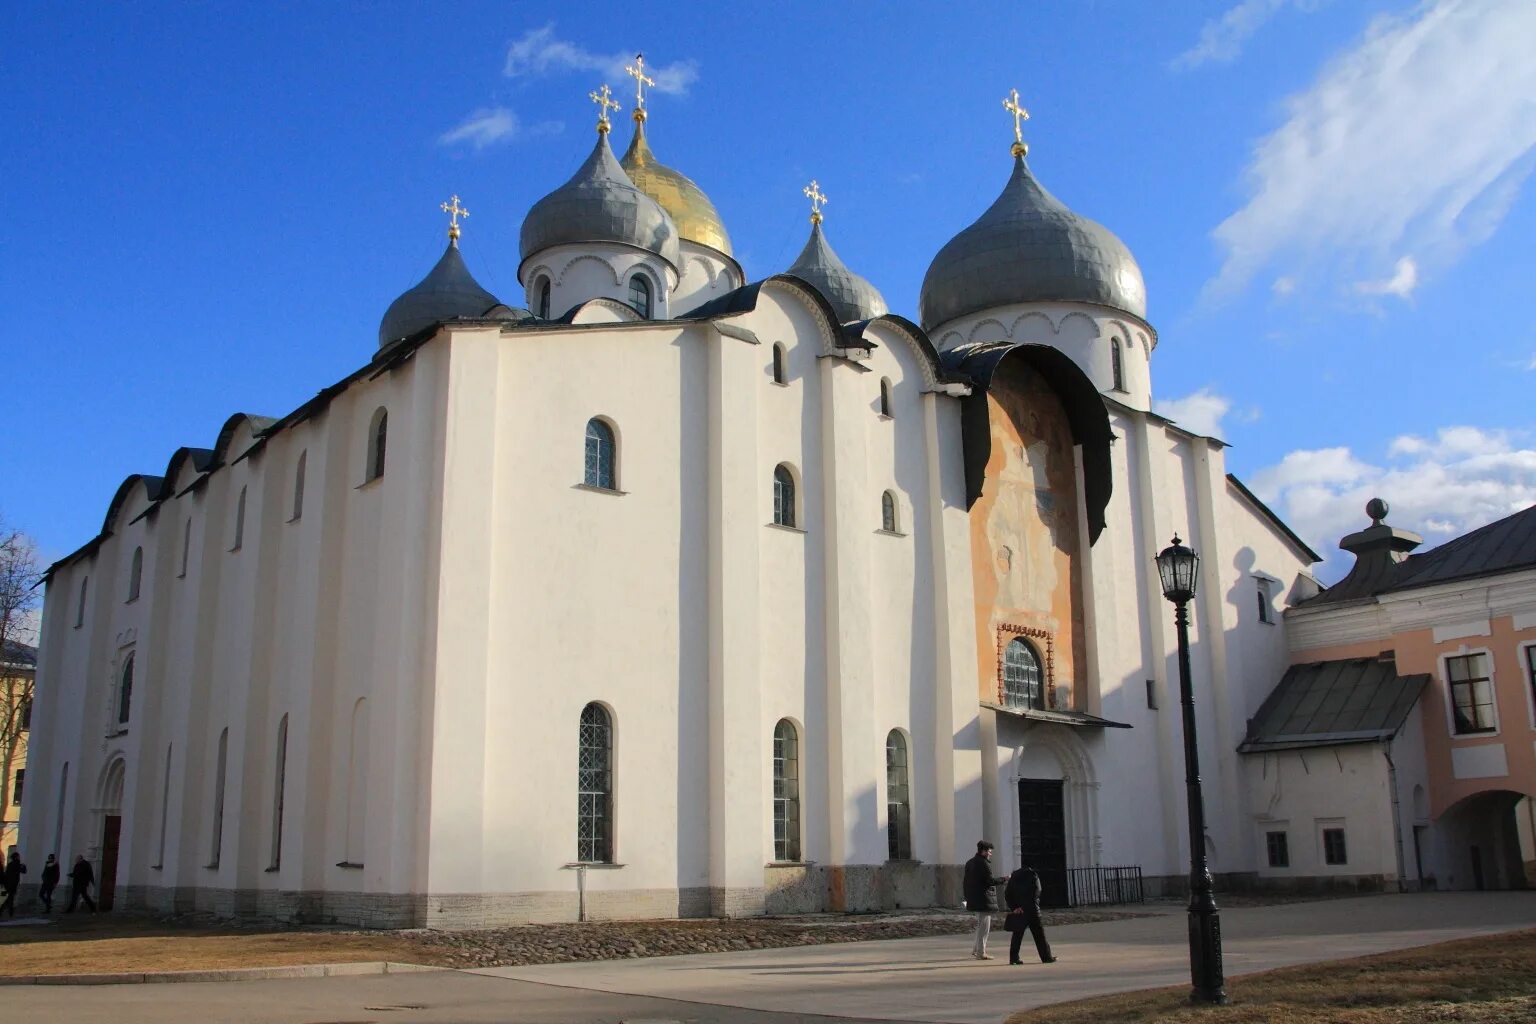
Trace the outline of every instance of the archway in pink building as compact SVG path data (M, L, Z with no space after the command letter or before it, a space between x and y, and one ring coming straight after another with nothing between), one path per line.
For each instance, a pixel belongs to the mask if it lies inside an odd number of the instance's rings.
M1501 789L1483 791L1464 798L1445 810L1434 822L1429 850L1420 850L1426 876L1436 888L1455 890L1503 890L1528 888L1527 878L1516 811L1527 794Z

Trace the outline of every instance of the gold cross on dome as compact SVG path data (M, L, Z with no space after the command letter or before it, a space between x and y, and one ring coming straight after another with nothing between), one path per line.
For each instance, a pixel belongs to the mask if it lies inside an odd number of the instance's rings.
M644 104L645 100L644 93L645 86L655 86L655 79L645 74L643 53L637 53L634 64L625 66L625 73L636 79L636 100L634 112L634 117L638 120L645 120Z
M599 106L600 113L598 123L598 132L605 134L610 130L610 124L608 116L608 110L621 110L621 104L611 98L611 91L609 85L603 84L600 91L589 92L590 99Z
M451 220L449 234L450 239L456 242L460 235L458 220L460 216L468 218L469 214L468 210L460 206L460 197L455 193L450 201L440 204L440 209L450 214Z
M815 179L801 191L812 201L812 209L811 220L813 224L820 223L822 219L821 206L828 202L828 197L820 191L818 183Z
M1021 156L1027 153L1027 147L1022 138L1022 122L1029 119L1029 112L1020 104L1018 89L1011 89L1010 95L1002 100L1003 106L1013 116L1015 140L1012 149L1013 155Z

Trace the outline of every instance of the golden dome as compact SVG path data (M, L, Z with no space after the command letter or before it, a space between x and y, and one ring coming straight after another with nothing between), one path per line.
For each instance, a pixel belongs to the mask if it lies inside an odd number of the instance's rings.
M672 218L682 239L715 249L728 256L732 254L729 236L712 202L694 182L679 172L662 164L656 159L645 138L643 118L636 118L634 138L620 163L638 189L662 206Z

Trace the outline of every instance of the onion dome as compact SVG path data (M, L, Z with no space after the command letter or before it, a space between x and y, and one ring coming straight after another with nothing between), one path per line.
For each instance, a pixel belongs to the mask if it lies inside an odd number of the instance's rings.
M1036 182L1026 162L1022 144L1016 144L1014 172L1000 196L977 221L949 241L939 252L926 273L919 299L920 321L926 330L968 314L1010 304L1047 301L1084 302L1113 308L1144 320L1146 313L1145 287L1139 266L1124 243L1104 226L1074 213Z
M607 138L607 119L600 121L598 141L591 154L568 182L536 202L522 224L520 253L524 263L539 251L562 244L617 243L652 252L675 267L680 263L679 232L670 215L657 201L636 187L611 151Z
M785 273L803 280L817 288L833 308L840 324L871 319L888 313L888 307L882 295L868 280L850 270L836 254L826 240L821 227L822 217L821 206L828 198L820 192L818 181L813 180L802 192L812 201L811 235L797 259Z
M728 256L732 253L729 236L713 204L707 196L691 179L658 161L648 145L644 129L644 109L639 109L634 114L635 131L630 146L619 162L637 188L658 203L673 219L681 239L714 249Z
M480 286L467 269L458 247L456 226L452 231L448 247L441 258L423 280L394 300L386 311L379 329L379 347L415 334L436 323L461 318L501 317L508 309L496 297Z

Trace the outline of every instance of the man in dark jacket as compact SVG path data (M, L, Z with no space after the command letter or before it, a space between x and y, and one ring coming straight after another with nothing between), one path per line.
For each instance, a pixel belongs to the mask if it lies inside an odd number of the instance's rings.
M1004 884L1006 880L992 874L990 862L994 847L990 841L982 840L977 843L977 853L965 866L963 892L967 909L976 916L975 939L972 954L973 958L980 960L993 959L987 952L987 944L993 912L998 909L994 890L995 886Z
M1057 961L1044 934L1039 905L1041 884L1036 872L1026 863L1009 876L1003 895L1010 910L1005 926L1011 933L1010 952L1010 964L1021 965L1020 952L1024 933L1027 929L1033 937L1041 963L1049 963Z
M57 886L60 879L60 867L54 854L49 854L46 859L45 865L41 872L40 881L39 897L44 906L45 912L52 913L52 895Z
M15 917L15 896L21 881L21 876L27 872L27 867L20 861L19 852L13 849L4 867L0 872L0 888L4 894L4 900L0 904L0 915L8 910L11 917Z
M87 907L94 914L97 908L88 891L94 880L94 872L90 863L82 856L78 854L70 874L71 887L70 900L66 912L73 912L78 901L83 899Z

